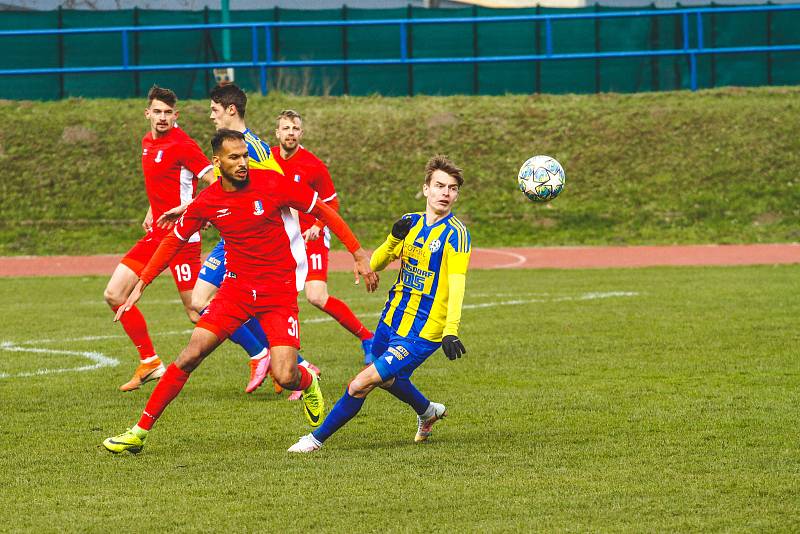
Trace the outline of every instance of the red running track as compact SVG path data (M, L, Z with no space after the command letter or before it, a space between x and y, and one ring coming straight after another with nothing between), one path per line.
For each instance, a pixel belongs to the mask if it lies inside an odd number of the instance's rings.
M800 244L757 244L749 245L638 246L624 247L550 247L473 249L470 269L545 268L571 269L578 268L607 268L671 266L780 264L800 263ZM0 277L65 276L110 275L120 259L121 255L97 255L93 256L34 256L0 257ZM349 254L343 251L333 251L330 260L330 269L334 271L348 271L353 267Z

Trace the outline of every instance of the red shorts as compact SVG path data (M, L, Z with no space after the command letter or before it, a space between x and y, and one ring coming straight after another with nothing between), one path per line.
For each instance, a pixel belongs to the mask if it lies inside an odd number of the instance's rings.
M180 292L193 290L201 265L201 243L199 241L194 243L186 243L170 263L169 268L177 287ZM143 268L151 258L160 243L163 236L154 236L152 232L148 233L134 245L123 258L120 262L135 272L137 276L141 275Z
M271 292L259 293L237 279L226 277L219 290L196 326L211 331L221 340L227 338L246 321L255 316L259 321L271 346L290 346L299 349L300 345L297 292L278 294Z
M306 277L306 281L318 280L321 281L327 281L327 277L329 257L329 248L326 244L326 237L323 230L318 239L306 243L306 252L307 256L308 272Z

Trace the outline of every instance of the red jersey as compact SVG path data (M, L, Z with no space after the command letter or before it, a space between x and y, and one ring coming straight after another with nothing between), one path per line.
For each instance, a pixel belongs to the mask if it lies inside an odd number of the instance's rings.
M284 172L285 176L296 182L305 184L318 193L320 201L329 203L337 197L331 177L325 164L311 152L301 146L291 158L283 159L280 152L280 146L271 147L271 153ZM301 232L304 232L318 220L312 215L300 212L299 216Z
M179 205L188 202L193 198L196 191L198 177L213 167L196 142L182 130L176 126L160 138L154 139L150 131L142 139L142 164L146 191L155 221L166 211ZM167 233L154 226L153 231L157 234ZM192 237L191 242L199 240L199 235Z
M314 209L318 196L311 188L294 182L272 170L250 169L250 182L240 190L224 191L220 180L202 191L190 205L175 227L175 235L184 241L209 221L217 228L225 242L227 276L237 279L260 293L264 291L274 294L298 293L304 286L307 269L305 249L298 225L288 208L293 207L301 213L307 213Z

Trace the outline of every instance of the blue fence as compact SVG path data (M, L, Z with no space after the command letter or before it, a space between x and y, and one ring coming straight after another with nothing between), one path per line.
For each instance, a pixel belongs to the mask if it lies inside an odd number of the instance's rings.
M119 61L104 65L58 66L38 65L0 69L0 77L25 76L206 70L214 68L255 69L258 73L259 88L263 94L267 94L270 71L298 67L406 66L452 64L481 64L517 62L546 62L608 59L682 57L688 62L689 88L698 89L698 60L701 56L739 54L770 54L800 51L800 31L793 32L796 43L773 44L746 43L733 46L708 45L704 40L708 18L729 14L776 13L800 11L800 4L683 9L640 10L472 17L373 19L368 20L274 21L219 24L191 24L51 29L11 30L0 31L0 40L5 50L14 50L14 39L25 40L46 37L64 38L69 36L106 34L119 35ZM611 19L641 20L677 16L680 21L680 45L661 49L560 51L554 44L557 37L574 21L599 21ZM416 57L410 53L410 43L413 27L436 25L467 25L472 28L513 23L531 23L531 53L480 55L476 53L460 56L431 53L429 48L427 57ZM335 28L343 32L357 27L393 27L399 30L395 57L342 57L342 53L310 59L287 59L276 54L275 37L277 32L300 28L314 29ZM140 64L132 54L132 40L145 33L206 32L223 30L250 31L249 58L235 61L212 60L200 62L187 62ZM543 47L539 46L541 32L544 40Z

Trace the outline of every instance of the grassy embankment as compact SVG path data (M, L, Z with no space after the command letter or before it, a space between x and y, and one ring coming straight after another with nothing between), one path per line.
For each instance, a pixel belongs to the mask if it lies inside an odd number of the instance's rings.
M800 107L800 88L590 96L423 97L407 98L317 98L276 95L251 98L247 116L250 127L272 141L273 118L279 109L292 106L307 116L306 145L328 163L342 198L343 212L367 246L375 246L399 214L423 207L418 192L425 160L437 151L449 154L466 169L466 183L456 212L470 227L476 246L787 242L798 240L800 213L797 183L800 164L800 123L792 119ZM123 253L141 233L138 223L146 210L139 160L139 141L146 128L143 100L72 100L57 102L1 102L0 109L15 120L0 135L0 159L6 172L0 184L0 251L1 255ZM525 158L543 152L561 160L569 180L564 195L549 205L532 205L516 189L516 172ZM180 124L206 148L213 129L208 117L206 100L181 102Z

